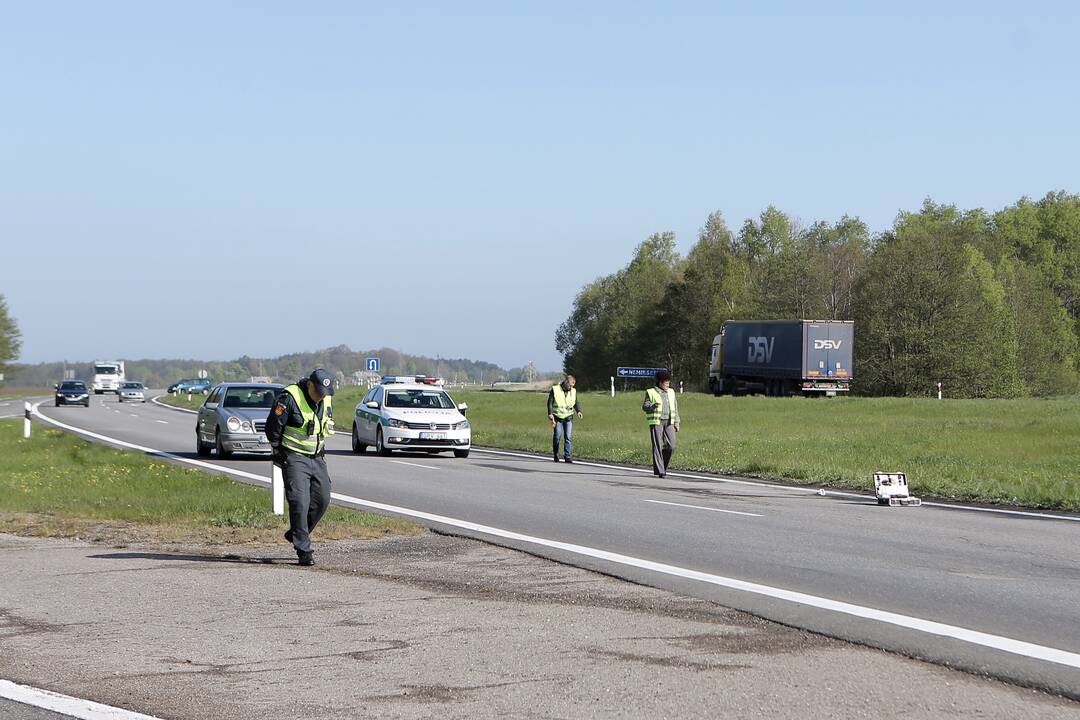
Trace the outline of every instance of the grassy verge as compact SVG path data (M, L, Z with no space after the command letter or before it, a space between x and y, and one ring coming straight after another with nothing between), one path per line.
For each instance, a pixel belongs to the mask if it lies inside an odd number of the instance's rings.
M160 402L177 407L188 409L197 410L205 401L207 396L199 394L191 395L191 400L189 400L187 395L164 394L160 398ZM148 395L147 397L148 401L152 396Z
M12 386L10 387L0 388L0 401L6 400L45 396L51 396L55 392L54 388L48 387L34 387Z
M280 542L288 521L272 514L270 494L266 489L238 484L229 478L167 463L138 453L117 450L84 441L50 428L36 428L30 441L22 438L22 421L2 421L0 429L0 531L31 535L76 536L110 540L149 540L185 542ZM332 506L317 530L318 539L335 539L419 533L422 528L406 521Z
M871 489L874 470L906 471L915 494L1080 512L1080 397L1010 400L949 400L853 397L826 399L745 397L735 398L688 393L679 398L683 424L674 465L680 469L724 473L864 490ZM611 397L602 392L581 395L585 418L575 424L575 455L581 458L647 465L651 463L639 391ZM475 444L550 453L550 434L543 393L454 392L454 401L468 403ZM338 429L350 432L353 409L366 390L347 386L334 395Z
M679 468L744 475L867 490L871 488L874 470L905 470L915 492L939 497L1004 503L1080 511L1080 397L1044 399L947 401L883 398L790 399L757 397L723 398L688 393L679 398L683 424L674 465ZM604 394L587 394L581 399L586 418L575 425L576 456L646 465L651 463L639 393L625 393L613 399ZM550 452L550 429L545 416L543 395L468 393L460 398L469 403L476 444Z

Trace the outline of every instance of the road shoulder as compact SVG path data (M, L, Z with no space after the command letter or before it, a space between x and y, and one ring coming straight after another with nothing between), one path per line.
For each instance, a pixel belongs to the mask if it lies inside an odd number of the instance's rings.
M470 540L428 533L417 537L324 543L316 569L296 568L286 546L244 546L224 555L220 547L133 545L124 547L0 535L0 588L0 677L153 715L184 718L361 717L630 716L802 717L825 712L837 717L1080 717L1080 704L774 624L706 602L632 584Z

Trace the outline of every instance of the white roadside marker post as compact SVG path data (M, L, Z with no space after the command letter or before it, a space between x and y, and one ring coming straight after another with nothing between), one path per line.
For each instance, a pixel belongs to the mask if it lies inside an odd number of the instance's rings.
M614 376L610 376L610 380L611 384L610 389L611 397L614 398L615 396L615 380Z
M284 515L284 503L285 497L282 467L276 463L272 463L272 479L273 513L279 516Z
M24 402L24 439L29 439L31 435L31 419L32 407L29 402Z
M942 383L938 381L937 386L937 398L938 400L942 400Z

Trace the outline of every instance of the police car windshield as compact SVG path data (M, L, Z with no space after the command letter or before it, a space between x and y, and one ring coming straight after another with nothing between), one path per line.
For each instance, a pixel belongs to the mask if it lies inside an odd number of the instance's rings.
M454 405L449 397L445 392L434 390L426 390L410 389L408 390L387 390L385 405L388 408L417 409L453 409Z
M246 388L240 387L227 389L223 402L224 407L233 408L268 409L273 406L277 390L270 388Z

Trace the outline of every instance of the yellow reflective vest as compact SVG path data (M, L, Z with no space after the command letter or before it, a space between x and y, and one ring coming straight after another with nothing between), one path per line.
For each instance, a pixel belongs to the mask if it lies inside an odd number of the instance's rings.
M314 456L322 453L325 446L325 439L333 434L332 403L329 395L322 400L323 412L321 418L311 405L304 391L295 383L283 389L293 398L303 417L303 426L297 427L286 425L283 430L281 444L283 448L305 455Z
M572 417L576 403L576 388L572 388L568 391L564 391L561 384L552 385L553 401L553 415L559 419L564 419Z
M663 399L661 393L665 392L658 387L650 387L645 392L645 400L643 406L649 426L660 425ZM670 424L678 426L680 422L677 406L676 394L673 388L668 388L666 392L670 410Z

